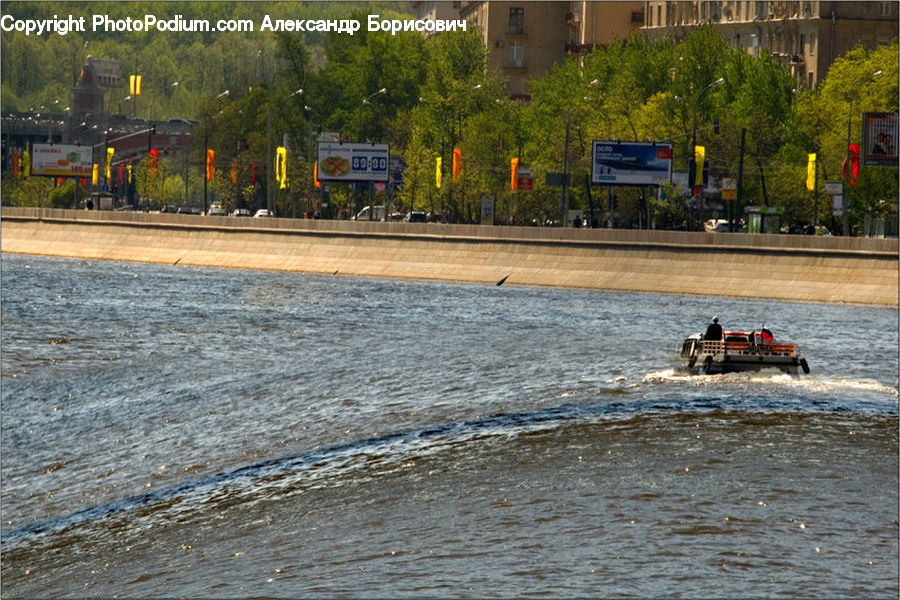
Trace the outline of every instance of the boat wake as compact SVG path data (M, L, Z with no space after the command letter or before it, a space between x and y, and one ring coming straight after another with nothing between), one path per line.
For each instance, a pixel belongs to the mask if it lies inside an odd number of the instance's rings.
M714 384L730 385L741 384L751 384L788 386L794 389L836 393L857 391L873 393L890 398L896 402L900 396L898 387L871 380L858 380L839 378L812 376L798 377L779 372L753 372L707 375L691 375L684 369L670 368L644 374L642 383L685 383L699 386Z

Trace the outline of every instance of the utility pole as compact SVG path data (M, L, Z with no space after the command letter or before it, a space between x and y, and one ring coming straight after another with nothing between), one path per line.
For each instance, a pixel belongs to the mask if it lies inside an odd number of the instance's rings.
M569 202L568 194L569 184L569 176L568 157L570 141L571 113L569 115L566 128L564 156L563 183L563 193L560 220L561 225L564 229L567 225Z
M845 237L849 235L848 195L850 187L848 184L852 168L851 164L850 151L851 127L852 117L848 117L847 136L845 147L845 164L846 166L842 175L843 185L842 205L843 233Z
M733 232L736 230L734 221L737 216L734 213L738 213L742 206L742 191L743 171L745 148L745 144L746 128L742 128L740 135L740 143L739 160L736 197L735 201L736 203L735 211L732 216L731 231Z
M271 216L273 210L272 203L273 180L272 175L272 161L273 157L272 150L272 136L271 113L271 107L268 107L266 121L267 134L266 151L266 206Z

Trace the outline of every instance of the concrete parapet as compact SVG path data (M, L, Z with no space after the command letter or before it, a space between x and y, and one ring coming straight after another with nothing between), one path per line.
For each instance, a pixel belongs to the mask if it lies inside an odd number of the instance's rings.
M496 283L505 277L508 284L553 286L831 302L851 302L898 306L898 240L890 239L699 233L687 232L550 228L218 217L150 213L4 208L2 214L2 252L219 267L268 269L333 274Z

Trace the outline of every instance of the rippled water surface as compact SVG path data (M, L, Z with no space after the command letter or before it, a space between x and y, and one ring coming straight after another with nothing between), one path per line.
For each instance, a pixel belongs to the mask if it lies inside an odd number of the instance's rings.
M526 597L898 597L898 325L896 309L697 297L401 281L38 258L2 255L2 596L7 597ZM679 375L676 359L682 337L703 328L713 313L734 329L767 326L780 338L798 342L813 371L796 379L777 372L701 377Z

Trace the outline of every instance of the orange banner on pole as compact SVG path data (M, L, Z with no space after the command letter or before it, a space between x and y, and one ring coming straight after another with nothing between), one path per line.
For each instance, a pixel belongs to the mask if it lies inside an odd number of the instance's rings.
M215 167L215 151L212 149L207 149L206 154L206 181L212 181L214 177Z

